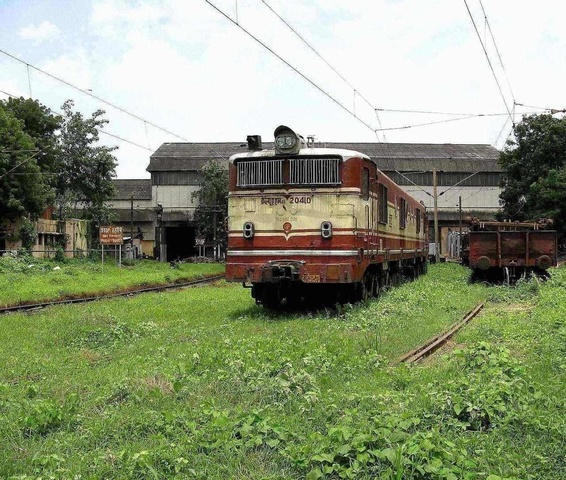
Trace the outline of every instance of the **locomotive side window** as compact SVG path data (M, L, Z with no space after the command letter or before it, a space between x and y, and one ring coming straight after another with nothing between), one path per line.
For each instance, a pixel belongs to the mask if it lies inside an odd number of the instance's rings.
M407 204L405 199L403 198L399 198L399 210L400 218L399 225L401 229L402 229L406 228L407 208Z
M368 200L369 198L369 169L364 167L362 170L362 176L361 189L362 199L364 200Z
M421 211L420 209L416 209L416 232L417 234L420 233L421 229Z
M379 209L379 222L385 224L388 222L388 202L387 187L380 183L378 187Z

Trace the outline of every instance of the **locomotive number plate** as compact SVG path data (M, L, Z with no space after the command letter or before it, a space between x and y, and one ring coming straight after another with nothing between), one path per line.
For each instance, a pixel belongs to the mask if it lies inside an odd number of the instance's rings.
M310 195L295 195L289 197L289 203L294 204L310 204L312 201L312 196Z
M312 274L306 274L304 275L303 276L303 281L306 283L320 283L320 275Z

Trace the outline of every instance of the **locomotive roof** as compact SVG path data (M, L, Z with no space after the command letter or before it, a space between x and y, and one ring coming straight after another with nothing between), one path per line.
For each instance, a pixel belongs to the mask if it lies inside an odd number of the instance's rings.
M435 169L448 172L500 172L501 168L498 163L499 151L490 145L480 144L420 144L398 143L364 143L316 142L316 149L327 148L343 151L361 152L374 160L382 171L431 171ZM238 142L204 143L163 143L150 157L150 161L147 171L192 171L199 170L213 159L218 161L227 167L231 156L240 153L246 154L254 152L248 151L246 143ZM262 142L266 150L273 149L273 142Z
M372 159L368 156L360 152L351 150L334 148L303 148L299 151L299 155L304 155L308 156L311 155L315 156L326 155L338 155L345 158L363 158L368 160ZM232 155L228 161L233 162L237 159L246 158L271 157L275 157L278 154L272 149L262 149L264 150L249 151Z

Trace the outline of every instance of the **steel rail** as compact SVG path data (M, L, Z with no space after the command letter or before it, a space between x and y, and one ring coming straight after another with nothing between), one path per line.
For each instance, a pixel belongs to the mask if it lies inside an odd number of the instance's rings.
M0 315L3 314L16 312L38 310L51 306L55 306L69 304L82 303L115 298L162 291L166 290L190 287L213 282L224 278L224 275L213 276L180 283L154 286L107 294L90 296L91 297L80 297L33 304L24 304L16 305L0 308Z
M434 337L421 346L411 351L404 355L395 362L390 365L394 366L403 363L414 363L431 354L443 345L459 330L478 314L484 306L484 303L482 303L466 314L462 320L452 326L446 331L439 335Z

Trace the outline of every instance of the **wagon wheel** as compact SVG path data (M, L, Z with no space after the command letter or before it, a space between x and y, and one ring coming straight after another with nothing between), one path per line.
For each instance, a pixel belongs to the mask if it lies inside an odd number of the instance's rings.
M379 297L381 289L381 278L377 275L376 274L373 278L373 285L372 292L374 297Z
M371 297L373 292L372 276L365 273L360 283L360 299L363 303L367 303Z
M509 269L508 267L504 267L504 284L507 286L511 285L510 284L510 274Z

